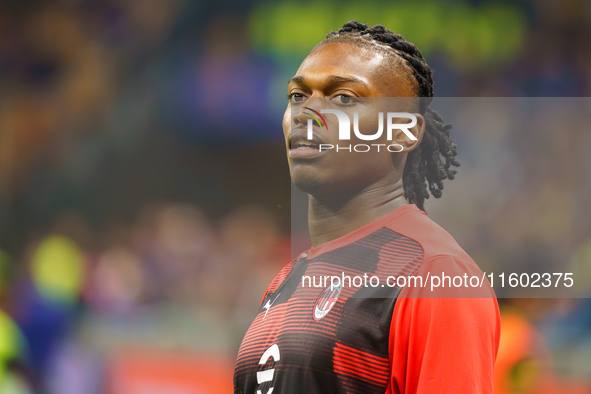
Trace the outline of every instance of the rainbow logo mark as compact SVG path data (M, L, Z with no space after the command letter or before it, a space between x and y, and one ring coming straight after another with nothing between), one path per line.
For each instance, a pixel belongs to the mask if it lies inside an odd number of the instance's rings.
M311 116L317 123L321 128L323 127L327 128L325 129L328 130L328 127L326 122L322 115L319 112L308 107L303 107L303 108L313 112L315 114L321 119L323 123L321 123L319 119L317 117L310 113L304 112L304 114Z

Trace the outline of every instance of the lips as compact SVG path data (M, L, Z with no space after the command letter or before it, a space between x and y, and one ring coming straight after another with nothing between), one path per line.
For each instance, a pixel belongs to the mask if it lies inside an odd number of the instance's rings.
M308 149L312 148L313 149L318 149L320 145L312 141L305 140L295 141L294 143L293 139L291 143L290 149L294 150L297 149Z
M303 132L303 130L295 130L290 136L288 141L289 153L290 158L295 159L309 159L316 158L327 151L320 151L320 146L323 142L314 135L311 141L307 139L307 133Z

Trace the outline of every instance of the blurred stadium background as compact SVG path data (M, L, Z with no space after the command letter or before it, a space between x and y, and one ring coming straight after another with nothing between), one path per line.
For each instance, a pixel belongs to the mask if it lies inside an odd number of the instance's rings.
M290 187L280 124L285 105L285 84L307 53L325 34L351 19L383 24L417 43L435 70L436 96L509 96L587 97L591 90L591 3L583 0L554 1L531 0L509 1L465 0L443 1L317 1L61 0L3 0L0 4L0 394L49 393L64 394L231 393L233 361L240 342L272 277L290 258ZM478 261L560 262L565 267L577 266L591 276L591 227L588 203L591 197L591 132L586 128L545 133L533 140L530 134L493 136L483 132L459 138L464 182L439 202L428 201L427 208ZM497 374L497 393L591 393L591 302L586 298L565 300L502 299L504 327ZM484 221L478 212L489 195L471 193L483 179L491 189L505 189L506 160L471 153L470 147L491 144L510 155L527 187L518 188Z

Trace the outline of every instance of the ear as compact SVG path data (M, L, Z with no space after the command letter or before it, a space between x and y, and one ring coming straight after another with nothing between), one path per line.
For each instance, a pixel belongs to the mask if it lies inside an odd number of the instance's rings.
M425 119L420 113L413 113L417 120L415 125L404 130L400 129L396 129L392 131L392 143L400 145L403 149L400 151L409 152L415 149L421 143L425 130ZM401 123L408 123L408 118L396 118L392 119ZM414 139L410 137L409 133L416 138Z

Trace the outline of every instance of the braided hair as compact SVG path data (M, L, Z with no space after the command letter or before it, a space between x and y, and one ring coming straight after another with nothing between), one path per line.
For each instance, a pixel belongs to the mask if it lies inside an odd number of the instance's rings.
M420 99L419 104L419 111L425 119L425 133L419 146L408 154L407 160L403 175L404 194L408 201L415 204L424 211L424 200L430 197L429 192L436 198L442 197L443 179L453 179L457 171L450 167L459 167L460 163L455 158L457 154L457 146L452 142L450 134L451 124L446 124L440 114L430 108L430 104L433 98L433 74L431 69L416 46L401 35L395 33L381 25L370 26L353 20L344 24L339 31L331 31L324 40L317 45L315 49L325 44L336 42L345 43L363 47L382 48L402 58L407 68L411 70L414 78L416 94Z

